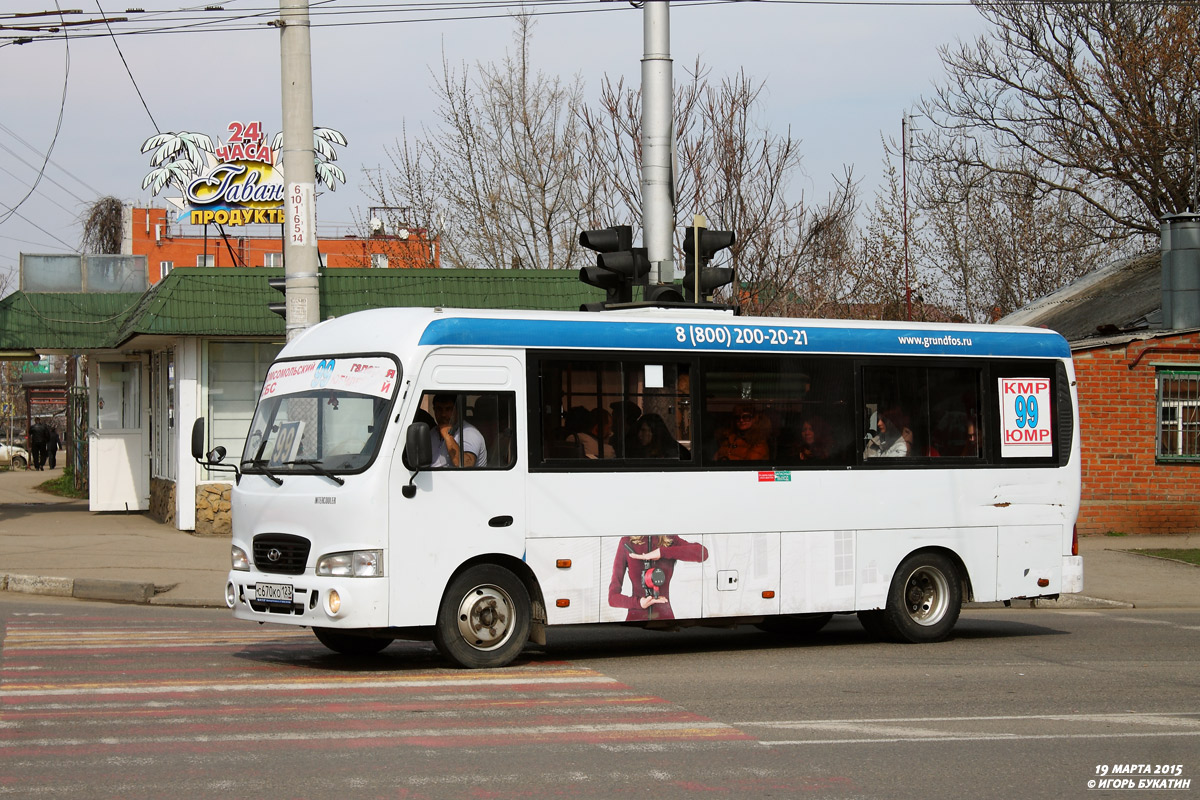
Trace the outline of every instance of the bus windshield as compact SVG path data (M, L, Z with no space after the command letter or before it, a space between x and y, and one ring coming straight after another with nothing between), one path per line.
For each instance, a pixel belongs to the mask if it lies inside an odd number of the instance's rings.
M398 382L399 366L387 357L339 357L278 362L268 372L241 459L241 467L244 472L319 474L362 471L373 461L385 427Z

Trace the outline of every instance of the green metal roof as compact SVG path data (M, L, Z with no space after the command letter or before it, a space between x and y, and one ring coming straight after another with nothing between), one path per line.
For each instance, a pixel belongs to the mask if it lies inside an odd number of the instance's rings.
M142 297L140 293L34 293L16 292L0 299L0 350L36 349L42 351L76 351L109 347L120 326Z
M266 283L269 277L284 277L283 268L177 268L144 294L52 294L16 292L0 301L0 349L22 348L76 350L113 348L138 335L193 336L283 336L284 321L267 307L283 297ZM325 269L320 280L321 318L372 308L406 306L505 309L575 310L583 303L603 300L603 292L580 282L576 271L540 270L407 269Z

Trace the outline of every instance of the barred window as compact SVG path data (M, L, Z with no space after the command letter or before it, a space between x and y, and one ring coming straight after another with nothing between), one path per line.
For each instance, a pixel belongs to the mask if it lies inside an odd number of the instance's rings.
M1156 454L1159 459L1174 461L1183 460L1200 461L1200 371L1158 370L1157 375L1157 409L1158 429Z

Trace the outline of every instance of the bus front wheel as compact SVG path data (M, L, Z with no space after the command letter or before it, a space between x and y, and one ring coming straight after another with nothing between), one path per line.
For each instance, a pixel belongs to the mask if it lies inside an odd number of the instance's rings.
M330 628L314 627L313 632L318 640L326 647L335 652L345 655L360 656L373 655L379 653L391 643L392 639L365 636L353 634Z
M524 583L509 570L496 565L484 564L469 568L451 582L440 607L434 634L435 645L446 658L465 668L499 668L512 662L523 648L529 636L531 623L530 598Z
M962 583L958 568L950 557L938 552L915 553L900 564L892 580L886 605L878 621L888 637L902 642L921 643L941 641L948 637L959 616L962 603Z

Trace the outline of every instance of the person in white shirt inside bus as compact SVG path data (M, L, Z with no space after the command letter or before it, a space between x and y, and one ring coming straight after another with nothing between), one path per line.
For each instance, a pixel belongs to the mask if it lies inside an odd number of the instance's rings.
M432 468L459 467L483 467L487 465L487 454L485 441L479 430L469 422L461 421L458 405L459 396L452 394L438 394L433 397L432 405L436 426L431 432L433 461Z

